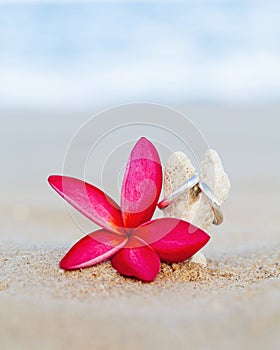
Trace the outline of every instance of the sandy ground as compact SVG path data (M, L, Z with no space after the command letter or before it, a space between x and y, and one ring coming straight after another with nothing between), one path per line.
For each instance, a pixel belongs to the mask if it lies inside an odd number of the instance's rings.
M57 262L63 255L66 249L47 246L24 248L14 244L6 243L1 245L1 262L0 303L1 307L0 328L2 349L152 349L156 348L171 349L235 349L237 346L242 349L277 349L280 341L279 327L280 323L280 256L279 247L251 253L209 259L209 266L205 268L189 263L162 265L162 270L155 282L148 284L119 276L108 262L84 270L72 272L63 272L57 268Z

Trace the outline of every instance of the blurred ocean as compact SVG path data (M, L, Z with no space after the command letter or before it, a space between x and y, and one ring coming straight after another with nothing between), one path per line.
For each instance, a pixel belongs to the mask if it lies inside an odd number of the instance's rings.
M150 1L64 1L60 0L44 1L7 1L0 0L0 100L2 106L42 106L47 107L98 106L142 100L156 102L175 103L187 100L208 101L245 101L259 99L273 101L279 99L280 81L280 23L279 19L280 5L279 0L224 0Z
M280 104L229 105L217 104L187 104L173 107L190 118L201 132L211 148L218 150L233 181L237 183L248 180L252 184L260 180L267 184L271 181L278 181L280 172L279 157L280 142L279 133L280 124L279 120ZM16 110L10 109L1 111L2 125L0 132L1 146L0 150L2 167L0 176L1 180L2 193L10 190L23 191L31 186L36 189L42 186L48 174L62 172L65 155L72 138L83 124L95 114L91 111L83 109L79 110L34 110L30 109ZM130 138L136 140L143 135L149 137L150 133L148 128L143 127L140 131L131 136L125 135L119 140L119 144ZM93 163L99 159L103 161L101 153L101 158L92 158L87 165L92 171L92 179L101 169ZM151 133L151 137L156 141L161 138L163 132L159 129ZM104 149L104 157L108 157L110 152L113 151L113 146L107 145ZM166 139L166 145L175 150L176 145L172 144L172 139ZM90 141L92 147L98 139L93 135ZM105 118L103 122L105 129L110 127ZM166 162L165 154L162 160ZM130 120L134 121L133 114ZM181 148L177 150L186 150Z

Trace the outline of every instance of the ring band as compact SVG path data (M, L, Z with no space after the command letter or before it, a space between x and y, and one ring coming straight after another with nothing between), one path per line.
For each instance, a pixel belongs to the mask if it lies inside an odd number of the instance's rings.
M181 185L171 194L161 201L158 205L159 209L163 210L173 203L176 200L180 197L185 193L188 192L194 187L199 184L200 179L199 178L198 174L195 174L195 175L186 181Z
M213 210L214 218L213 223L214 225L218 225L222 224L223 220L223 214L220 208L220 205L216 197L211 189L206 183L202 182L201 181L198 185L198 186L200 190L208 200L211 206L212 212Z
M166 208L179 198L184 194L195 188L197 194L202 193L206 197L209 202L214 215L213 225L218 225L222 224L223 220L223 215L218 201L210 187L204 182L200 181L199 175L195 174L194 176L189 179L180 186L171 194L165 198L158 204L158 208L162 210Z

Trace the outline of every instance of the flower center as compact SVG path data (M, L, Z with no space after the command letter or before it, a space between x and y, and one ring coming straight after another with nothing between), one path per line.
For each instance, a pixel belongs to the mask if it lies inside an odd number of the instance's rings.
M126 231L126 235L128 238L132 236L133 232L133 229L128 230Z

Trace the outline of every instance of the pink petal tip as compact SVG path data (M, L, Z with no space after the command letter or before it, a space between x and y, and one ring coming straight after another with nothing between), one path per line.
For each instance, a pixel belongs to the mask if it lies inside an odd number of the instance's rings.
M119 206L108 196L104 192L92 185L78 179L66 176L51 175L48 180L50 184L58 194L59 194L70 204L85 216L105 229L114 232L123 233L123 222L121 212Z
M103 230L98 230L84 237L75 244L68 252L60 262L60 268L67 270L79 269L95 265L112 256L118 252L126 243L127 239L122 236Z
M125 228L134 228L151 219L156 207L162 187L162 169L159 156L157 151L153 144L143 136L136 144L131 152L126 169L123 181L121 196L121 208Z
M134 277L145 282L152 282L156 277L160 270L160 260L158 256L150 246L144 245L137 248L138 243L134 243L135 248L123 248L111 259L112 265L119 273L130 277ZM136 240L138 238L130 238ZM134 245L130 243L130 246Z
M190 258L204 246L209 241L210 237L207 233L185 221L174 218L162 218L150 222L141 226L135 230L135 235L149 244L164 262L171 263L175 263L184 261Z

